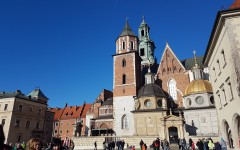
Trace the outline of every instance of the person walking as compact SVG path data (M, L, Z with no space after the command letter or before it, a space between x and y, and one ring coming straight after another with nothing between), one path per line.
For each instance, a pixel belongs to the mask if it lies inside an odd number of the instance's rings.
M222 138L220 140L221 149L223 150L227 150L227 145L226 141Z
M183 137L182 144L183 149L184 149L188 148L186 146L186 139L184 138Z
M94 144L94 150L97 150L97 141L95 141Z
M189 147L191 147L193 142L193 141L190 137L189 139Z
M214 142L213 144L212 140L209 140L208 144L209 150L213 150L215 147Z
M164 150L169 150L169 142L165 139L164 138L164 143L163 144Z
M202 141L203 140L198 139L198 142L196 144L198 148L198 150L204 150L204 145Z
M144 143L142 139L141 138L140 144L139 142L140 148L142 150L142 146Z

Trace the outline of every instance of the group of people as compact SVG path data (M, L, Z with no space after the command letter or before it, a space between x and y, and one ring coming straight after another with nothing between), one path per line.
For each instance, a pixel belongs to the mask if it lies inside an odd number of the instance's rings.
M163 150L169 150L170 148L169 147L169 143L166 139L162 140L161 141L158 137L157 139L153 141L152 145L150 145L150 148L153 148L153 150L160 150L160 146L162 149ZM147 147L146 142L145 144L141 138L141 140L139 144L141 149L142 150L147 150Z
M227 143L222 137L218 143L218 140L215 144L211 138L207 138L209 139L198 139L197 143L196 144L199 150L227 150Z
M7 145L7 144L0 144L0 150L73 150L74 148L74 144L71 140L68 146L67 143L63 143L66 141L64 141L59 138L53 138L51 142L52 143L47 144L43 144L42 140L39 138L31 138L27 143L21 142L23 143L16 143L16 144L12 146L11 144Z
M123 150L124 148L125 143L124 140L120 140L116 141L116 143L113 141L108 142L104 141L103 144L103 149L106 150L114 150L115 148L115 146L117 146L117 150ZM94 145L96 149L96 141L94 144Z
M204 139L206 138L200 139L197 140L196 145L190 137L189 140L189 144L188 146L185 138L178 140L179 150L189 150L187 149L196 150L194 149L203 150L227 150L227 143L222 137L219 143L218 140L215 144L211 138Z

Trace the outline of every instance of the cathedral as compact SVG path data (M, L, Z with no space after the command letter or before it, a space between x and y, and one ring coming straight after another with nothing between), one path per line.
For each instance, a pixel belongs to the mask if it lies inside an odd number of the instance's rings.
M113 59L113 86L112 97L107 99L96 99L92 106L91 111L98 106L97 110L105 110L104 113L99 112L99 115L92 115L89 111L87 118L91 115L88 123L89 135L114 135L119 137L126 136L153 136L168 140L172 143L177 143L178 138L190 137L192 136L209 137L218 136L218 129L217 118L212 89L209 79L208 68L202 64L203 57L197 57L195 51L193 58L183 60L179 60L167 42L159 63L158 65L154 54L155 48L154 40L153 42L150 37L150 28L143 17L142 21L138 29L138 36L135 36L127 20L122 31L116 41L116 53L112 55ZM110 111L106 111L106 108L110 108ZM101 104L99 106L99 100ZM97 132L92 132L97 130Z

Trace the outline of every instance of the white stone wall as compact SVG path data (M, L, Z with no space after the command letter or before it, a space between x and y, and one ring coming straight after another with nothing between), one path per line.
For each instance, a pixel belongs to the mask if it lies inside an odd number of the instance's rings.
M230 130L231 130L233 142L235 149L240 148L238 144L240 137L237 133L237 128L234 124L236 120L235 121L235 117L240 115L240 108L239 110L240 102L240 74L239 76L240 70L240 12L234 13L223 14L220 18L220 21L217 25L217 30L214 35L214 39L208 51L212 52L211 59L210 57L208 65L210 69L211 82L213 87L213 92L216 104L217 111L218 115L221 136L227 139L226 126L226 122L228 125ZM230 92L228 88L228 84L227 79L230 83L232 88L231 93L232 91L232 96L230 96ZM224 50L225 59L224 60L223 55L221 52ZM218 67L215 73L212 69ZM223 97L225 92L225 98ZM219 60L219 63L216 62Z
M105 139L105 136L95 136L93 137L76 137L72 139L75 145L75 148L73 149L79 150L94 149L94 142L97 141L97 149L103 149L103 143ZM120 140L124 140L125 144L124 149L127 149L127 147L134 146L135 146L136 149L140 149L140 147L139 145L141 138L145 144L146 143L147 147L148 145L148 149L154 140L156 140L157 136L122 136L120 137L112 137L112 139L115 141ZM115 148L116 150L116 147Z
M116 133L117 136L129 135L133 135L135 130L134 129L134 122L133 113L132 115L131 111L134 110L134 100L133 96L123 96L119 97L115 97L113 98L114 116L113 128ZM128 129L122 129L122 117L123 115L127 115L128 121Z
M195 129L196 127L196 132L198 136L217 136L219 132L218 129L218 123L217 114L215 109L201 109L197 110L188 110L184 112L184 114L185 120L187 125L191 126L194 124Z

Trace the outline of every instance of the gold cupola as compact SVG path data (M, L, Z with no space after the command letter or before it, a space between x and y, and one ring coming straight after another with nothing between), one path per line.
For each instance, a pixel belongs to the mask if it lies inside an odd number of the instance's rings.
M191 82L189 84L185 90L184 96L187 96L191 94L202 93L212 93L212 88L211 84L208 80L204 80L203 78L203 74L202 69L197 63L196 51L192 52L194 53L194 60L195 64L192 69L193 75L194 80Z
M201 79L197 80L194 80L189 84L185 90L184 96L187 96L191 94L202 93L211 93L213 92L211 84L209 81Z

